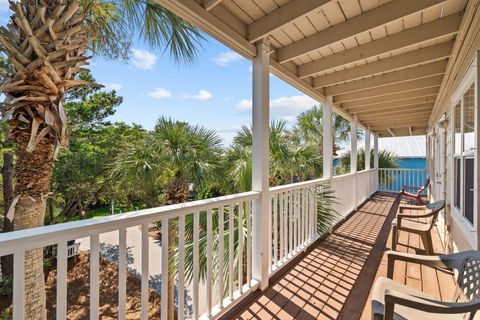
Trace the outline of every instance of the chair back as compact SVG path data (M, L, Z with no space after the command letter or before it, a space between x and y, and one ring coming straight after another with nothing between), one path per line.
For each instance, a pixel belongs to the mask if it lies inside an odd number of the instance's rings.
M423 193L430 183L430 177L427 177L427 178L424 185L418 190L417 195L419 195Z
M456 294L455 301L460 302L480 302L480 256L477 252L473 253L473 252L465 257L458 271L457 286L457 290Z
M445 200L439 200L437 201L436 201L425 206L433 215L431 216L431 220L429 221L430 225L430 229L434 226L438 217L439 212L444 209L446 204Z

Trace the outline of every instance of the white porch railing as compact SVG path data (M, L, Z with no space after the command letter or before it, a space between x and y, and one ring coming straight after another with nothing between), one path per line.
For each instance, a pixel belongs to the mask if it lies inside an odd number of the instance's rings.
M139 246L141 285L141 319L148 319L149 259L159 261L162 275L168 275L170 255L167 250L156 249L159 256L153 256L148 230L151 223L160 221L162 245L168 243L169 233L174 232L178 254L173 257L178 267L178 274L175 279L178 293L178 319L190 318L216 318L225 313L232 306L258 287L259 279L252 279L252 241L256 235L252 233L252 201L261 198L260 192L249 192L240 194L116 215L104 218L79 221L8 233L0 234L0 256L14 254L14 271L13 319L24 319L24 259L26 250L53 245L57 245L57 298L56 305L57 319L65 319L67 312L67 242L74 239L87 238L90 258L90 319L99 319L99 272L100 244L104 235L113 233L118 245L118 263L119 267L118 290L119 319L125 319L126 309L127 235L138 234L141 240ZM318 238L316 230L316 189L330 185L337 199L336 209L343 218L376 191L377 170L373 169L352 174L270 188L270 204L269 225L261 228L261 232L269 233L269 275L274 274L279 268L305 249ZM168 300L168 281L162 281L160 290L161 302L161 319L167 319L167 305L175 302ZM191 299L191 313L185 313L186 289ZM193 261L190 275L185 269L186 253ZM169 222L175 222L176 230L169 229ZM205 275L203 281L200 276L202 267Z
M427 169L418 169L400 168L396 169L388 168L379 168L379 191L388 192L394 192L396 193L402 190L403 186L423 186L427 178Z

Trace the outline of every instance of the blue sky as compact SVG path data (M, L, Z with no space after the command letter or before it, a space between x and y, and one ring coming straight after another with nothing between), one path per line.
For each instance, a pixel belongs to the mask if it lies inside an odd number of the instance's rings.
M99 83L103 84L109 89L116 89L120 95L124 97L124 102L119 108L112 120L141 124L150 130L160 116L167 116L194 124L199 124L216 130L229 141L242 124L251 124L252 71L251 63L210 37L204 41L197 63L187 66L180 66L173 63L168 55L150 50L139 43L134 44L129 62L97 60L92 61L91 71ZM271 75L271 118L292 121L301 112L313 106L316 102L294 88Z
M150 130L160 116L167 116L194 124L199 124L215 130L229 142L241 125L251 123L251 86L252 72L251 63L214 39L207 36L203 42L197 62L188 66L177 66L168 55L159 50L153 51L138 40L133 43L131 57L128 61L108 61L97 57L92 60L90 68L94 77L108 89L115 89L125 100L111 120L140 124ZM299 113L312 107L316 102L289 85L271 75L271 119L283 119L291 122ZM8 20L8 8L6 0L0 0L0 21L3 26Z

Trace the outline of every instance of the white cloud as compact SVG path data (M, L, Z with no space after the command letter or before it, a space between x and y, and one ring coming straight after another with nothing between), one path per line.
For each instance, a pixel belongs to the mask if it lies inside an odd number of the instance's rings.
M199 90L197 94L193 95L192 98L198 100L208 100L212 98L212 93L208 92L210 91L203 90Z
M134 65L139 68L145 70L149 70L153 69L158 59L158 57L154 54L145 50L137 49L133 48L135 49L132 49L132 53L133 55L131 60L133 65Z
M123 88L123 85L118 83L112 83L107 85L106 84L106 89L110 90L114 90L117 91Z
M305 111L318 104L315 100L305 95L292 95L294 96L289 96L277 98L270 101L270 108L271 114L273 118L282 119L282 120L291 121L295 119L299 113ZM236 109L240 112L249 112L252 108L252 100L245 99L240 101L237 105Z
M243 57L237 53L232 51L227 51L229 52L223 52L218 55L214 60L216 64L220 66L225 67L231 64L232 63L243 59Z
M148 96L155 99L161 99L168 98L172 96L171 92L164 88L157 88L152 91L148 93Z
M237 105L237 110L242 112L247 111L252 109L252 100L244 99L245 100L241 100Z
M9 4L7 0L0 0L0 11L3 12L9 12Z

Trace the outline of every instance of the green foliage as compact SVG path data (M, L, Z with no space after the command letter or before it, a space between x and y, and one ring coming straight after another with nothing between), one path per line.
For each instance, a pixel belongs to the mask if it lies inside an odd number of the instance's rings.
M64 208L63 213L69 217L76 216L89 207L108 203L113 199L135 201L134 188L125 188L110 177L108 167L113 161L120 150L125 149L131 142L144 139L146 132L141 126L122 123L109 123L106 118L115 113L115 109L122 103L122 98L117 96L115 91L106 92L94 87L83 87L75 90L69 95L68 100L65 104L66 111L71 121L71 135L69 148L60 152L55 167L52 184L52 190L55 195L56 204ZM92 75L83 75L82 80L94 82Z
M297 121L293 130L297 143L310 143L317 147L319 153L323 153L323 108L320 106L315 106L310 109L301 113L297 118ZM332 119L332 135L334 147L334 156L339 148L339 144L349 141L350 135L350 122L339 114L333 112ZM358 130L357 137L359 140L363 135L361 130Z
M0 280L0 296L6 296L11 297L13 292L13 277L11 276L2 276Z
M152 48L170 52L171 57L178 63L189 63L194 61L201 46L200 41L204 38L200 31L192 25L178 17L158 4L152 1L124 0L115 1L111 0L81 0L80 2L86 13L86 19L89 26L92 41L90 49L96 54L109 58L121 58L125 59L128 57L133 37L138 36Z
M319 151L312 143L306 142L301 144L296 140L294 135L287 129L287 125L285 121L273 121L270 126L269 138L270 156L270 185L274 186L318 177L321 173L321 155ZM233 183L229 184L228 192L242 192L251 190L251 175L252 165L251 160L253 135L252 134L252 129L243 125L241 129L234 138L232 146L227 152L226 159L228 171L230 175L230 179Z
M11 309L8 307L5 308L5 309L0 312L0 320L10 320L14 317L13 316Z
M399 168L399 160L398 156L393 153L386 150L379 150L379 168ZM339 165L335 168L336 174L345 174L350 172L350 153L345 153L340 159ZM362 148L360 148L357 153L357 170L365 170L365 150ZM374 150L371 150L370 155L370 163L373 164L374 160Z
M337 204L336 198L332 189L329 185L324 185L316 187L315 191L316 195L317 223L317 232L319 236L324 236L330 233L341 217L338 213L334 208L335 204Z

